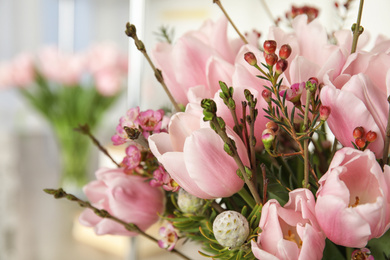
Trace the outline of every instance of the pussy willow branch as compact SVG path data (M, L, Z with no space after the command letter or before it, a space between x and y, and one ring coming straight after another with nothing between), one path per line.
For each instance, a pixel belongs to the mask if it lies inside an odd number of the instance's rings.
M128 223L112 215L103 209L99 209L91 205L91 203L87 201L82 200L78 198L72 194L67 193L61 188L59 189L44 189L45 192L49 194L54 196L55 199L65 198L71 201L77 202L81 207L86 208L93 210L96 215L102 218L106 218L116 222L120 224L125 227L128 231L137 233L143 236L156 243L158 243L158 240L143 231L136 225L132 223ZM171 252L176 254L184 259L190 260L191 259L175 249L169 252Z
M383 166L388 164L389 147L390 141L390 96L388 96L389 110L389 116L386 129L386 134L384 146L383 155L383 162L382 169L383 167Z
M86 125L79 125L79 127L74 129L74 130L79 132L85 135L87 135L98 148L98 149L106 155L118 168L121 167L112 157L109 153L100 143L93 135L90 131L88 124L84 124Z
M255 119L256 121L255 114L255 108L251 106L249 106L250 112L249 119L250 117L249 132L249 138L250 156L251 166L253 173L253 182L256 188L258 187L257 184L257 167L256 160L255 147L256 143L255 132Z
M221 10L224 14L225 16L233 27L239 36L243 41L246 44L248 44L248 41L246 39L240 32L228 14L222 5L220 1L221 0L213 0L213 3L217 4Z
M126 30L125 32L127 36L133 38L135 44L137 48L144 56L153 70L156 78L160 83L165 91L174 107L177 112L181 111L181 110L178 104L175 100L165 83L164 79L163 78L161 70L157 69L151 59L147 53L146 49L142 41L138 39L136 32L136 28L133 24L127 23L126 26Z
M361 33L362 33L363 27L360 26L361 21L362 13L364 2L364 0L360 0L359 8L358 13L357 20L356 24L354 24L353 39L351 51L351 54L356 52L357 45L358 39Z

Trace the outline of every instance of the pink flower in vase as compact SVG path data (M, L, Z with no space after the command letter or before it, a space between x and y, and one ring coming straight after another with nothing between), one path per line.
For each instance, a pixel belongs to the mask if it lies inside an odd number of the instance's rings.
M208 199L231 196L242 188L244 183L236 174L237 166L233 158L226 153L223 148L224 144L220 136L215 133L210 127L208 122L203 122L202 109L194 104L189 104L185 112L176 113L172 118L169 127L168 133L162 133L154 134L149 137L149 145L152 152L174 180L185 190L189 193L199 198ZM239 155L245 166L249 165L249 161L246 148L240 138L235 134L233 130L227 127L227 134L235 141Z
M150 185L154 187L159 187L161 186L165 189L163 190L175 192L179 190L181 188L180 187L170 176L161 165L155 170L153 172L153 178L150 182Z
M321 259L325 245L325 236L317 222L314 209L315 205L315 198L309 189L297 189L289 193L289 200L283 208L275 199L269 200L263 207L259 226L262 230L259 235L257 242L252 239L252 251L257 259L266 260L290 259L295 260L310 260Z
M128 223L132 223L136 225L143 231L159 220L158 214L164 212L164 195L162 189L151 187L145 178L140 176L124 174L124 168L115 169L101 168L96 173L97 180L93 181L86 185L83 189L89 201L97 208L106 210L112 215ZM124 226L109 219L98 217L91 209L87 209L80 215L79 220L81 224L90 227L94 227L96 235L101 235L108 234L130 236L135 236L139 233L127 231Z
M320 186L317 192L317 200L315 211L318 222L325 234L332 242L343 246L361 248L365 246L370 239L382 236L390 228L390 195L389 191L390 183L390 167L386 165L383 172L374 155L371 151L367 150L363 152L352 148L343 148L336 153L329 167L328 171L319 181Z
M281 97L285 97L283 96L286 95L286 100L291 102L295 104L301 104L301 103L300 99L302 94L305 89L305 82L300 82L302 83L296 83L292 84L289 88L281 88L280 92L279 90L279 94Z
M135 170L136 171L140 164L141 160L141 152L137 146L135 145L129 145L126 149L125 151L126 155L123 160L122 163L123 167L124 165L125 171L126 173L130 173L134 171Z
M161 132L162 122L164 118L164 112L161 108L160 110L147 110L139 113L138 119L139 125L143 131L145 137L147 138L151 132L157 133Z

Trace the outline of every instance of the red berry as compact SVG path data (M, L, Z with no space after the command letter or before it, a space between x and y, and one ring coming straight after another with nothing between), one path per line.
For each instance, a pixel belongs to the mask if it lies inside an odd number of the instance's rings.
M270 121L266 123L266 128L271 130L275 133L277 133L279 128L278 125L279 124L274 123L276 122Z
M358 138L355 140L355 145L356 143L357 147L363 149L365 147L366 143L366 142L365 138Z
M277 45L276 41L272 40L266 40L263 45L264 50L267 54L271 53L275 53L275 52Z
M282 74L287 68L288 67L288 63L287 60L283 59L279 59L276 64L275 68L275 72L278 74Z
M257 64L257 60L254 54L255 53L249 52L248 52L244 54L244 58L248 63L249 64L253 66Z
M366 140L371 143L375 141L377 138L377 134L375 133L376 132L370 131L366 134Z
M356 127L353 131L353 136L355 139L360 138L362 138L364 136L365 132L363 127Z
M331 112L331 108L327 106L321 106L320 109L320 120L322 121L326 121L328 118Z
M278 58L278 56L274 53L268 53L270 54L265 53L265 58L267 65L268 65L272 67L277 62Z
M292 50L290 46L291 45L285 44L283 45L282 45L279 51L279 57L282 59L287 59L291 54Z
M271 98L272 94L271 91L270 91L266 89L265 88L262 92L262 96L267 103L270 103L271 102Z

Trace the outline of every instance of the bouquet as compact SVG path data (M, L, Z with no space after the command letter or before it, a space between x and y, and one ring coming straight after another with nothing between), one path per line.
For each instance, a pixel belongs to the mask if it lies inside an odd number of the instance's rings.
M127 55L119 51L114 45L108 44L94 45L86 51L75 53L68 53L61 51L54 47L45 47L35 55L29 54L20 54L10 62L2 64L0 68L0 85L7 86L16 86L29 105L43 116L51 126L59 145L62 161L62 171L61 178L62 184L76 189L80 188L90 180L88 176L91 146L89 139L73 130L81 124L88 124L91 131L96 130L105 112L113 105L120 95L122 86L127 74Z
M317 19L318 10L312 7L294 7L284 22L291 24L290 32L273 25L269 30L267 38L258 46L260 34L256 32L241 34L219 1L215 0L225 16L216 22L208 21L198 30L189 32L174 42L169 41L160 43L153 49L151 59L133 24L126 24L126 34L134 40L136 46L146 57L173 105L173 111L129 109L120 120L112 139L115 145L127 143L126 154L117 169L103 168L96 172L96 179L84 187L84 192L90 201L84 201L61 189L45 189L47 193L74 201L86 208L80 217L81 224L95 228L96 234L143 235L158 243L160 247L179 255L184 259L192 259L174 247L180 239L199 242L201 255L215 259L374 259L389 259L390 196L389 135L390 39L378 38L373 49L365 52L357 42L364 29L360 24L361 12L351 30L340 30L329 35ZM145 230L160 219L165 221L158 238L146 234ZM230 40L225 33L229 22L236 30L240 38ZM345 5L335 8L348 8L348 0ZM364 4L360 0L360 11Z

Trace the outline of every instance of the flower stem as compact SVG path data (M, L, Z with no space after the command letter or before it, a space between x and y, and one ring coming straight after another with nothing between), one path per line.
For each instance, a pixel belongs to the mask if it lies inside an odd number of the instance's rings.
M248 192L245 188L242 188L238 193L245 201L248 205L250 207L253 209L255 207L256 203Z
M357 45L358 39L360 35L363 31L363 27L360 26L361 21L362 13L364 2L364 0L360 0L359 8L358 12L357 23L352 26L353 30L353 39L351 51L351 54L356 52Z
M231 19L230 16L229 16L224 8L221 3L220 0L213 0L213 3L217 4L221 10L224 14L225 16L233 27L239 36L243 41L246 44L248 44L248 41L246 39L240 32L234 23Z
M382 168L386 165L388 164L389 148L390 140L390 106L389 107L389 113L387 125L386 130L386 134L384 146L383 155L383 161ZM390 104L390 96L388 96L388 103Z
M158 243L158 240L150 235L141 230L138 226L132 223L128 223L112 215L103 209L99 209L91 205L91 203L87 201L82 200L78 198L72 194L67 193L61 188L59 189L44 189L45 192L53 196L57 199L61 198L65 198L71 201L75 201L82 207L91 209L98 217L110 219L124 226L127 230L131 232L135 232L143 236L156 243ZM176 254L184 259L190 260L191 259L180 252L173 248L171 252Z
M304 188L308 188L309 180L309 152L308 148L309 144L309 139L305 139L304 142ZM307 90L306 104L305 108L304 121L304 131L308 131L309 128L308 123L308 115L310 103L311 94L312 94L309 88Z
M276 26L276 21L273 16L273 15L265 1L266 0L260 0L261 3L264 9L269 17L273 22Z
M126 26L126 30L125 32L127 36L133 38L134 41L137 48L144 56L148 62L150 66L154 72L156 78L162 86L164 90L168 96L175 109L177 112L181 111L181 110L178 104L175 100L165 83L164 79L163 78L161 70L157 69L151 59L147 53L146 49L142 41L138 39L136 32L136 28L133 24L127 23Z
M74 130L79 132L85 135L87 135L98 148L98 149L106 155L118 168L121 167L113 158L109 153L92 134L88 125L89 124L84 124L86 125L79 125L79 127L74 129Z

